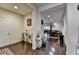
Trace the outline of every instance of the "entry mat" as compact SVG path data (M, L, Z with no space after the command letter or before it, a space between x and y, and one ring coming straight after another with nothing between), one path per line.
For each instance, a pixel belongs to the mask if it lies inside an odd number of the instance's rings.
M14 55L12 51L8 48L3 48L5 49L0 49L0 55Z

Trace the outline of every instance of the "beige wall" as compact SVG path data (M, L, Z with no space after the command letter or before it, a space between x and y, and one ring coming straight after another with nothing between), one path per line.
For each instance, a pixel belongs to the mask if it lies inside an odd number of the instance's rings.
M5 10L0 9L0 33L3 33L4 32L4 34L1 34L1 35L6 37L8 35L8 33L10 33L9 37L5 39L4 39L4 41L1 42L0 43L2 43L2 45L0 45L0 46L4 46L5 45L11 44L17 42L21 40L21 34L23 30L24 19L23 16L19 15L19 14L16 14ZM1 36L0 41L3 40L3 38ZM6 43L6 44L3 44L3 43ZM7 42L7 43L6 42Z

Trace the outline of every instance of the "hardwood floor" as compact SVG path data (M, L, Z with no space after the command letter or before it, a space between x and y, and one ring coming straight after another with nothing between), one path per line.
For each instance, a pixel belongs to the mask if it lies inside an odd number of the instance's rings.
M42 48L34 50L32 50L32 45L28 43L21 42L7 46L2 48L2 49L7 47L8 48L16 55L65 55L66 50L65 52L65 46L61 47L60 46L57 42L48 41L45 48L42 47Z
M65 55L66 54L65 51L66 53L66 48L64 44L63 47L59 45L55 40L55 42L49 41L48 41L45 48L37 49L39 50L35 51L35 54L38 55Z

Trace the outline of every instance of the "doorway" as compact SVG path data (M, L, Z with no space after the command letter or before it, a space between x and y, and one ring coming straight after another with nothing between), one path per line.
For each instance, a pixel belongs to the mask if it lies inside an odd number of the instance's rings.
M65 4L61 6L57 6L53 8L47 9L41 12L41 14L43 18L44 24L43 25L44 35L44 39L42 39L46 42L47 48L51 48L47 50L51 50L53 46L53 51L52 49L53 53L51 52L48 54L58 54L56 55L61 54L66 54L66 50L65 39L65 33L66 31L64 27L65 27L64 22L65 22L64 19L66 16L65 17L66 9L66 5ZM66 19L65 18L65 20L66 20ZM67 24L66 25L67 27ZM62 52L59 52L60 51Z

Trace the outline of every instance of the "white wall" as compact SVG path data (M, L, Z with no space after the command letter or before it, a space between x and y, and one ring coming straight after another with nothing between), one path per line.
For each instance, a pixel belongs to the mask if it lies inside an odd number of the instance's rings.
M30 18L32 19L32 14L31 13L24 16L24 31L25 33L27 29L28 31L29 32L27 33L32 34L32 24L31 26L27 26L27 19L31 19ZM28 43L29 41L31 44L31 40L28 39ZM25 37L26 39L26 36Z
M66 54L72 54L70 55L75 54L76 54L76 48L75 50L76 46L74 45L77 45L77 41L79 40L78 38L79 34L78 36L79 30L78 31L79 23L79 11L77 10L77 6L78 4L73 3L71 4L67 4L67 11L68 23L68 27L67 40L67 50Z
M35 49L37 48L36 43L36 39L37 27L37 10L35 8L32 13L32 31L33 35L32 44L32 49L36 50Z
M19 15L19 14L17 14L1 9L0 9L0 33L6 33L6 35L8 35L8 33L10 33L9 38L6 38L6 42L2 42L2 43L0 43L1 45L0 46L8 45L9 44L15 43L21 40L21 35L23 31L23 24L24 24L24 20L23 20L24 19L23 16ZM5 34L1 36L4 36ZM3 39L0 39L0 40L3 40ZM8 39L11 39L8 41ZM3 43L6 43L6 44ZM6 43L7 42L7 43Z
M34 8L32 14L32 31L33 35L32 44L32 49L36 49L37 48L36 41L36 37L38 31L40 34L41 39L43 35L43 33L41 23L41 15L40 11L36 8Z
M32 14L27 14L29 15L25 15L24 18L24 31L25 33L27 29L29 33L32 33L32 26L27 26L27 19L31 19L30 18L32 19Z
M40 34L40 38L43 38L43 33L44 35L43 30L43 25L41 24L41 20L44 20L42 16L42 15L38 9L38 13L36 14L38 14L37 23L37 32L41 33Z

